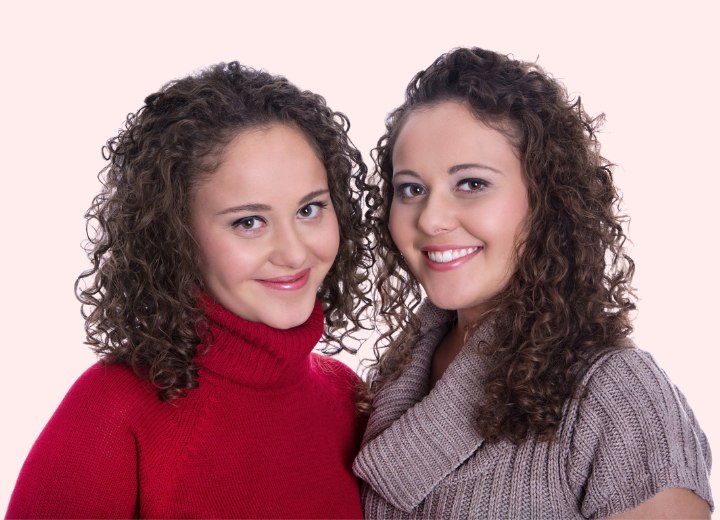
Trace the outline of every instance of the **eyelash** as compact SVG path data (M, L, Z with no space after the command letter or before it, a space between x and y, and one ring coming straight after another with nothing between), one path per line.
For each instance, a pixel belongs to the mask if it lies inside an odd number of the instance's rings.
M268 224L264 218L257 216L250 216L248 217L244 217L236 220L230 225L235 229L240 228L244 231L250 232L254 232L258 229L254 225L250 227L243 226L243 223L250 222L259 222L263 224Z
M469 179L464 179L457 184L457 188L461 188L459 187L466 184L474 183L479 186L473 189L461 190L459 191L472 192L479 192L485 189L489 184L488 182L482 179L478 178L467 178Z
M311 208L313 207L318 208L318 211L328 208L328 202L324 201L315 201L309 203L298 210L298 216L300 212L307 208ZM315 214L311 216L302 217L300 218L307 219L312 219L317 217L319 215Z
M425 195L426 191L425 187L418 183L402 183L397 186L394 191L398 197L404 200L410 200ZM479 178L466 178L457 183L456 188L459 191L467 193L477 193L483 191L491 183ZM422 190L422 193L410 194L407 190L417 189ZM475 187L468 189L462 189L460 186L474 184Z
M268 222L263 217L257 216L246 216L248 217L243 217L232 222L231 227L235 229L239 228L243 231L251 233L256 232ZM314 201L303 206L297 212L299 217L304 220L310 220L318 217L317 213L304 217L299 213L308 208L318 208L318 211L327 208L329 204L325 201ZM250 227L243 225L246 223L250 224ZM256 228L257 223L263 224Z
M396 186L395 190L395 194L403 200L407 200L415 198L424 194L425 188L421 185L417 183L403 183ZM423 194L407 194L406 190L412 189L417 188L423 190Z

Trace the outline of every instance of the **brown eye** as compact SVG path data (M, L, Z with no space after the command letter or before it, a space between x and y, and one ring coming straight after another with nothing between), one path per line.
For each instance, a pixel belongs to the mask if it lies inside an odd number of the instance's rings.
M265 223L265 221L259 217L255 216L250 217L245 217L238 219L232 223L232 227L246 231L253 231L262 227Z
M302 207L298 210L297 215L302 219L311 219L315 218L319 215L321 210L327 207L327 202L317 201L319 202L313 202Z
M309 205L305 206L299 210L298 215L305 218L313 216L313 215L316 211L316 209Z
M457 184L457 188L461 191L470 192L477 192L481 191L488 186L488 182L482 179L474 178L472 179L465 179L461 181Z
M425 189L422 185L415 183L405 183L400 185L396 189L396 194L403 199L410 199L415 198L421 196L425 194Z

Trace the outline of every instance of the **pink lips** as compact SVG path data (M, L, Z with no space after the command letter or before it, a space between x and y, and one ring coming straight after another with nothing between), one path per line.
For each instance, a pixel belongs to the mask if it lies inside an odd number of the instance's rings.
M266 287L277 290L288 291L298 290L302 288L307 284L309 277L310 269L308 268L295 274L287 276L265 279L256 279L257 282Z
M429 246L421 248L427 266L432 270L438 272L446 272L457 268L468 262L484 249L483 247L473 246L478 248L477 250L469 254L451 261L442 263L431 260L427 254L430 251L435 251L439 252L451 250L457 250L467 248L467 246L452 246Z

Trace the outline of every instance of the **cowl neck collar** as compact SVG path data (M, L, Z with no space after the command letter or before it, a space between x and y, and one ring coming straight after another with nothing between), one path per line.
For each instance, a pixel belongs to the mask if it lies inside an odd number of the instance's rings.
M478 351L480 344L492 340L492 327L484 324L477 328L434 387L429 391L430 370L433 352L454 321L455 313L439 309L426 299L418 310L418 317L421 322L421 335L413 350L411 361L399 378L388 384L377 394L360 453L354 463L354 472L396 508L409 512L416 508L439 483L473 454L482 445L483 440L476 431L475 421L477 405L482 398L484 365Z

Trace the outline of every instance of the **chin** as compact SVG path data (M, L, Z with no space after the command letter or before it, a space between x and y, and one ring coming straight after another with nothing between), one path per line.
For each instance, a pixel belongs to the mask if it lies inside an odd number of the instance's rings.
M433 305L438 308L444 310L453 311L457 311L460 307L457 305L450 302L445 301L441 299L436 299L430 296L427 297Z
M314 306L314 299L312 304L303 309L293 309L283 308L279 309L271 316L267 316L266 319L259 319L265 324L276 329L285 330L299 326L305 323L312 313Z
M437 307L444 310L455 311L471 308L481 305L486 300L482 298L475 298L465 297L457 292L449 293L445 290L440 293L428 293L429 300Z
M446 310L456 310L462 307L462 303L458 300L457 294L452 294L445 291L426 291L426 293L429 300L438 308Z
M287 330L301 325L307 321L309 314L304 319L292 320L270 321L265 322L265 324L273 328L280 330Z

